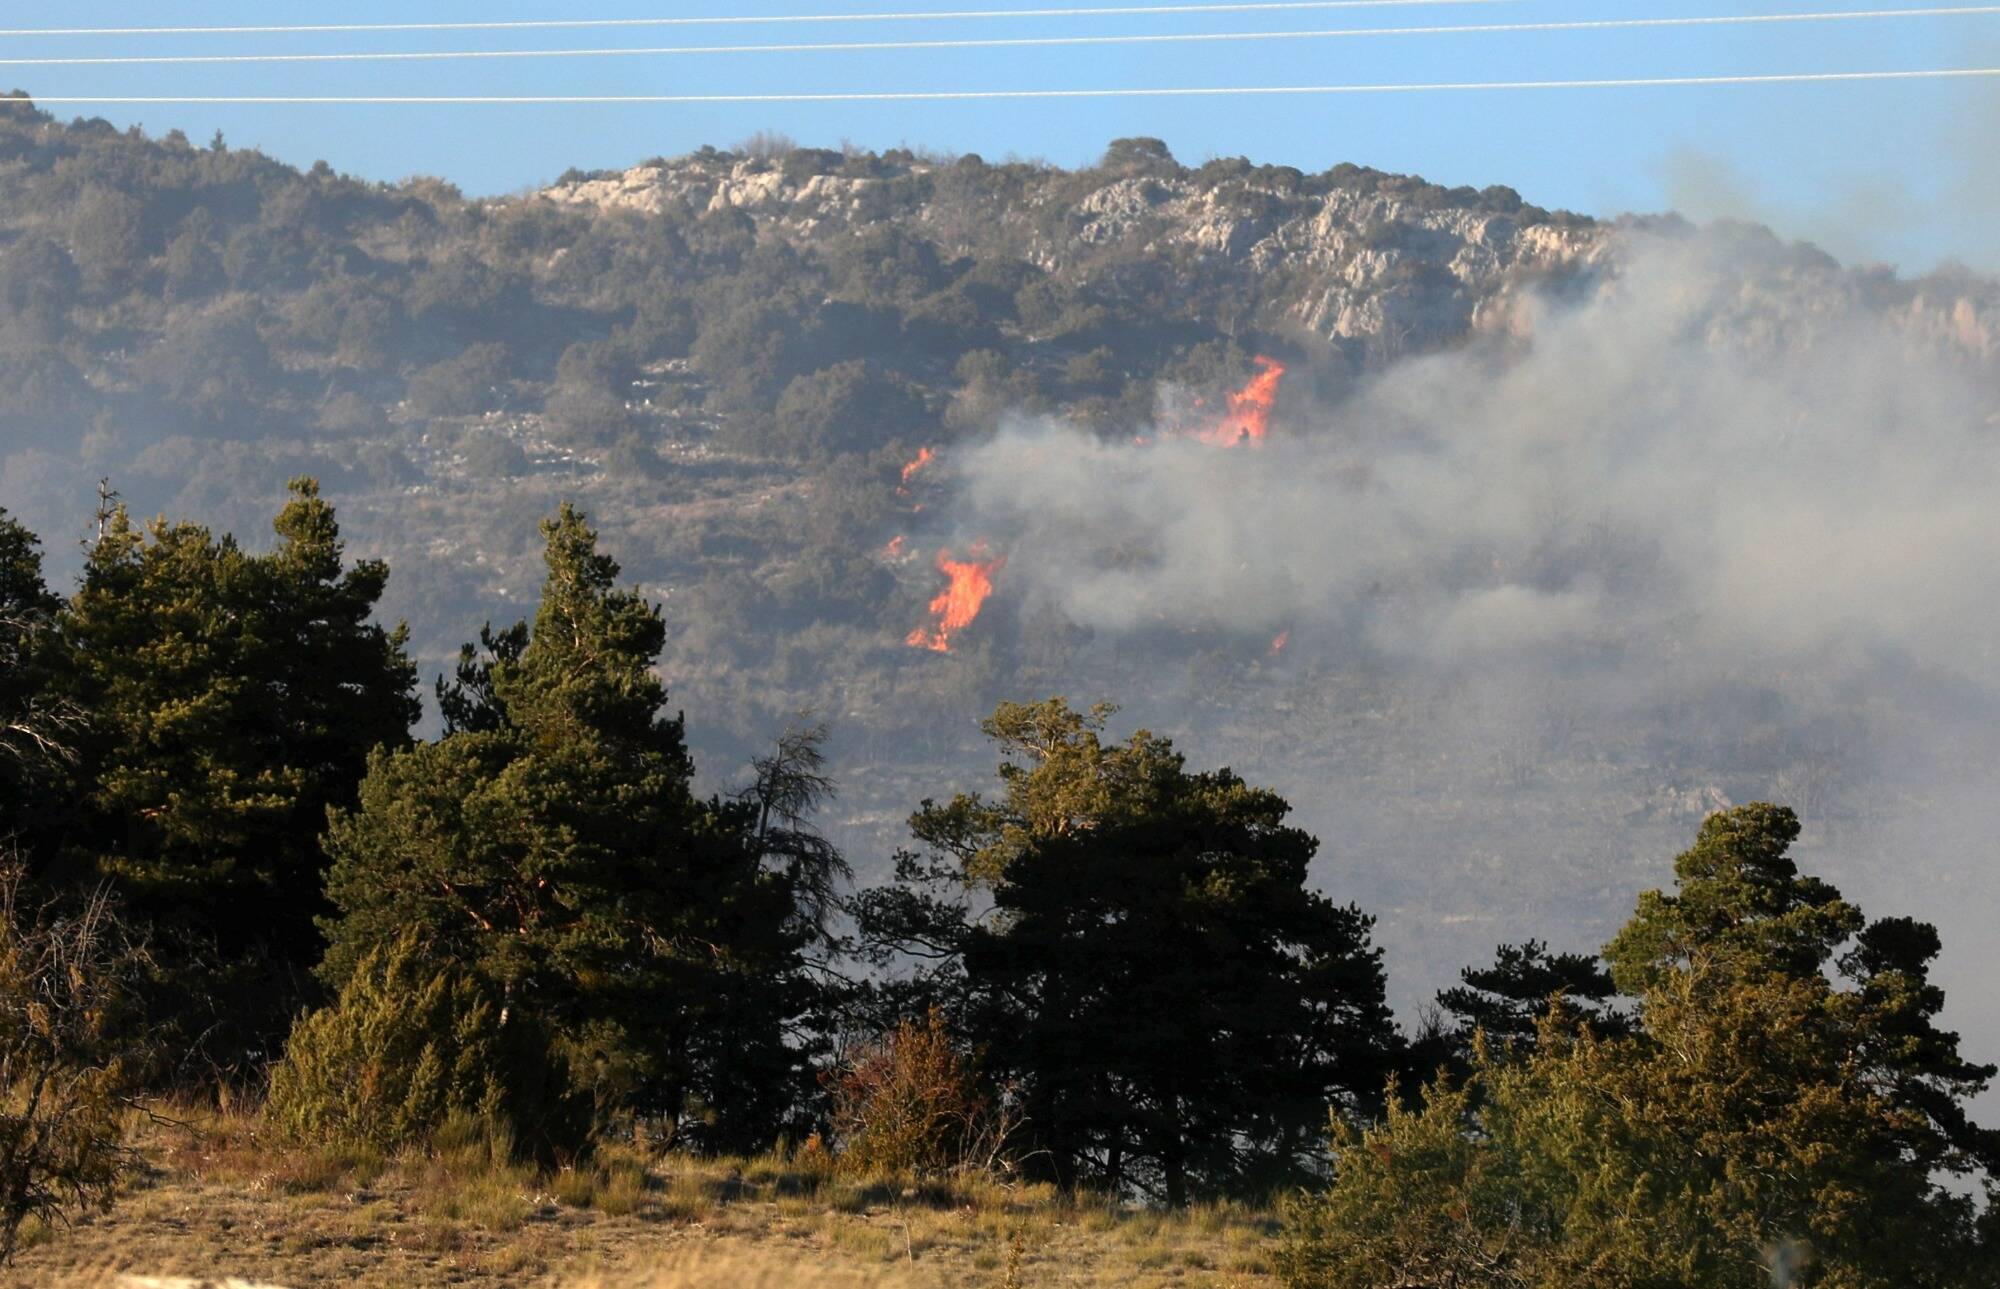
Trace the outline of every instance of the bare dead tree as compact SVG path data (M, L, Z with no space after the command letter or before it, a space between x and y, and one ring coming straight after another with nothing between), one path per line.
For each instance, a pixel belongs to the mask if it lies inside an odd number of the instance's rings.
M11 761L24 772L30 773L73 765L76 760L75 740L86 724L86 712L70 699L29 692L4 697L6 690L0 688L0 761ZM0 673L18 674L29 664L37 639L50 628L45 618L0 609Z
M851 879L853 873L844 854L814 826L813 816L836 795L836 784L825 772L828 725L806 715L780 733L770 754L753 760L754 781L738 795L758 808L755 842L766 862L785 874L795 893L798 919L817 938L824 939L838 905L841 885Z
M16 854L0 865L0 1265L14 1256L23 1224L31 1219L65 1226L78 1211L108 1208L119 1180L136 1160L123 1140L122 1116L137 1077L140 1057L133 988L145 961L103 887L77 904L26 903L24 867Z
M50 766L75 764L76 755L70 739L84 725L81 710L68 702L31 701L0 717L0 755L26 766Z

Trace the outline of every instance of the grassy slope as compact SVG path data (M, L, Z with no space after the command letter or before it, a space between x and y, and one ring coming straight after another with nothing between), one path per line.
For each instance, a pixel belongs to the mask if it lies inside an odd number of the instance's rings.
M631 1148L608 1150L591 1171L549 1174L493 1164L482 1143L389 1159L283 1151L263 1141L252 1117L208 1115L191 1131L150 1126L138 1134L147 1167L109 1214L82 1219L71 1231L44 1232L0 1278L8 1286L116 1284L122 1275L237 1276L262 1285L394 1286L559 1284L587 1289L671 1289L680 1285L876 1287L935 1286L1205 1286L1233 1289L1275 1284L1268 1272L1269 1214L1229 1205L1169 1215L984 1181L948 1186L838 1178L802 1161L649 1159Z

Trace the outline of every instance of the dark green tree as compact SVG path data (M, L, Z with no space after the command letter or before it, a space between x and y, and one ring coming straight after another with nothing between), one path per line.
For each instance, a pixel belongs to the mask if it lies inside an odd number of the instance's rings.
M567 505L545 526L548 576L534 624L484 634L439 692L448 732L437 742L376 754L356 808L336 815L331 831L329 953L321 971L329 984L343 987L366 955L413 934L428 961L462 967L495 988L507 1007L529 1008L553 1027L604 1109L666 1116L699 1145L764 1146L797 1102L807 1052L792 1032L813 998L803 953L816 931L798 903L813 891L795 872L792 839L767 856L763 843L799 796L773 790L738 801L696 798L681 718L665 716L666 690L652 668L666 634L658 608L615 585L618 569L579 514Z
M278 370L261 332L259 310L249 301L237 301L183 320L163 335L135 364L151 394L165 404L181 409L189 429L219 437L260 427L263 409L269 407Z
M931 422L919 397L905 383L875 370L868 362L853 359L792 379L777 403L775 449L804 456L872 451L896 439L920 439Z
M591 343L581 342L571 345L558 360L555 383L545 407L553 431L565 442L580 447L602 447L614 444L631 431L634 419L627 405L635 371L617 346L603 342Z
M1293 1206L1279 1268L1300 1289L1362 1289L1383 1284L1528 1286L1799 1287L1984 1286L1997 1282L1990 1201L1985 1217L1960 1181L1995 1175L2000 1139L1969 1121L1965 1108L1995 1072L1960 1055L1957 1036L1936 1026L1944 996L1927 975L1940 944L1932 928L1900 918L1869 922L1826 881L1799 872L1788 851L1800 828L1790 809L1758 803L1713 815L1675 866L1676 890L1647 892L1605 955L1620 991L1638 1000L1637 1030L1607 1037L1560 1007L1542 1016L1535 1042L1510 1054L1476 1043L1469 1085L1443 1075L1426 1089L1421 1108L1395 1106L1383 1124L1335 1123L1336 1179L1327 1191Z
M24 626L32 620L45 619L57 608L57 599L49 592L43 577L39 542L36 536L10 517L4 508L0 508L0 612L9 628L9 639L17 639Z
M62 794L58 785L74 757L82 720L81 710L59 692L52 626L60 602L44 585L38 539L0 508L0 842L47 830Z
M91 713L82 766L86 795L72 849L88 868L112 879L150 938L163 979L160 1003L191 1055L231 1068L269 1054L309 987L325 862L319 842L329 808L352 802L372 748L403 743L418 712L403 633L371 621L389 572L379 561L347 566L335 516L312 480L301 479L275 521L277 545L260 555L196 525L158 522L142 532L119 507L90 551L81 585L59 620L72 695Z
M472 344L457 355L419 370L408 381L409 402L418 410L428 416L473 416L501 406L505 400L505 384L509 372L506 346L496 341Z
M1593 954L1551 953L1543 942L1532 939L1520 945L1502 944L1491 967L1462 969L1460 985L1439 992L1438 1006L1457 1019L1460 1034L1467 1040L1476 1029L1498 1044L1513 1045L1532 1042L1553 998L1560 996L1573 1014L1590 1019L1600 1033L1625 1033L1629 1021L1612 1006L1618 992L1603 961Z
M77 267L67 252L46 237L26 236L12 244L0 258L0 303L6 307L6 321L0 325L0 335L10 349L33 349L53 345L62 340L69 330L69 314L81 282Z
M1101 741L1108 705L1081 714L1054 698L1038 705L1002 704L983 727L1004 749L999 800L963 794L944 804L927 802L911 821L924 853L901 856L897 885L866 893L856 905L865 944L882 958L903 957L921 964L902 1008L939 1002L984 1055L986 1069L1014 1090L1032 1147L1027 1157L1060 1183L1146 1190L1177 1206L1198 1195L1262 1188L1292 1176L1311 1154L1326 1105L1372 1106L1398 1053L1370 918L1307 887L1315 839L1284 824L1288 803L1224 770L1191 773L1170 742L1141 730L1120 744Z

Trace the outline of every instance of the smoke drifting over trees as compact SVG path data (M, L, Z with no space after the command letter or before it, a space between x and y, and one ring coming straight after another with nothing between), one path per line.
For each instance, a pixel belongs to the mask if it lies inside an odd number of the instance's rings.
M1406 865L1479 876L1477 887L1404 908L1389 942L1456 937L1437 921L1470 916L1477 942L1554 885L1580 914L1594 889L1658 820L1764 795L1799 802L1824 861L1847 882L1952 921L1946 890L1992 897L1991 849L2000 832L1990 723L2000 696L1996 495L2000 397L1989 345L1970 326L1939 336L1869 299L1871 281L1749 229L1721 226L1699 235L1630 232L1617 243L1615 269L1567 291L1524 292L1464 347L1391 365L1335 401L1288 400L1260 450L1218 450L1197 440L1108 438L1053 417L1019 418L957 460L957 522L1010 553L1006 593L1115 641L1234 640L1239 654L1284 632L1285 655L1250 681L1279 709L1312 705L1320 720L1286 719L1276 741L1227 750L1296 793L1322 792L1308 816L1323 836L1366 837L1329 848L1369 870L1361 890L1419 886ZM1549 826L1548 813L1604 813L1607 799L1622 807L1593 832ZM1215 701L1198 669L1174 687L1197 711ZM1965 985L1985 972L1965 948L1952 974ZM1912 833L1954 841L1910 856ZM1353 729L1357 709L1379 721L1374 737ZM1357 696L1319 705L1315 688Z
M447 667L470 624L521 617L542 577L533 521L573 498L665 614L664 675L693 712L696 761L723 782L802 707L832 722L829 772L844 788L835 837L876 877L914 799L986 772L977 719L1003 697L1114 698L1198 759L1281 789L1322 844L1312 881L1379 914L1392 1000L1407 1011L1500 941L1542 936L1558 951L1597 946L1704 814L1727 803L1777 798L1807 820L1800 852L1872 907L1939 921L1947 947L1940 971L1974 1055L1992 1055L1977 916L1996 896L1995 441L2000 382L2000 286L1981 277L1854 271L1756 229L1640 219L1608 225L1535 208L1507 189L1455 190L1345 165L1314 176L1231 158L1186 168L1149 141L1125 141L1092 170L799 148L705 153L481 203L428 179L390 187L12 108L0 124L0 502L45 537L57 590L77 569L97 479L107 474L139 511L258 533L295 473L320 477L356 556L389 562L381 615L411 621L411 651L429 673ZM944 585L933 557L984 542L992 589L943 652L908 646ZM1260 374L1259 354L1286 366L1261 443L1225 446L1188 434Z

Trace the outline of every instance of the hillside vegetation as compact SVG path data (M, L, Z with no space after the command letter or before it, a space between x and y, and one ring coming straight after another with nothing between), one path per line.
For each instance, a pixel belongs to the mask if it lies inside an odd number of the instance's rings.
M1862 386L1834 415L1993 381L2000 290L1979 278L1858 272L1749 228L1699 233L1671 219L1603 223L1535 207L1505 188L1453 189L1343 163L1317 174L1230 158L1184 165L1144 138L1115 142L1095 168L796 147L778 138L559 181L527 197L469 200L436 179L377 185L228 146L52 118L15 99L0 128L0 500L45 538L58 583L74 571L102 477L142 516L161 513L257 538L293 475L312 474L340 505L353 549L395 569L381 603L427 674L446 667L473 624L525 614L541 575L533 523L565 498L587 509L633 578L669 607L663 672L702 711L694 746L717 784L803 709L830 720L841 806L827 826L866 870L881 872L931 765L970 781L984 758L973 720L1003 698L1050 692L1109 698L1254 777L1313 791L1305 822L1346 839L1322 879L1380 912L1399 977L1432 981L1553 904L1585 939L1609 931L1628 875L1718 803L1778 794L1868 854L1923 794L1883 774L1867 747L1965 721L1947 744L1985 726L1950 678L1890 668L1897 704L1865 708L1816 636L1773 666L1700 649L1714 550L1674 550L1704 519L1643 519L1595 478L1588 446L1477 461L1469 400L1490 389L1500 426L1565 407L1558 432L1674 444L1676 462L1705 460L1769 426L1825 422L1815 406L1766 417L1840 369ZM1178 481L1134 495L1131 513L1023 534L1002 493L1059 496L1027 457L980 456L1002 426L1045 417L1111 445L1209 421L1260 371L1259 354L1281 360L1269 476L1226 462L1204 499ZM1575 640L1554 668L1465 651L1469 623L1575 593L1618 596L1615 626L1539 614ZM937 553L963 560L981 539L1009 558L980 620L948 657L906 646L942 588ZM1414 515L1393 486L1439 445L1518 500L1470 539L1438 532L1485 505L1475 494ZM1573 307L1589 346L1550 349L1532 392L1490 380ZM1409 397L1393 376L1442 351L1448 397ZM1222 496L1254 497L1275 482L1302 495L1248 514L1206 513ZM1090 507L1120 485L1073 461L1056 469ZM1682 408L1654 382L1677 371L1718 405ZM1909 447L1890 465L1959 459L1954 440ZM1883 462L1827 456L1833 478L1883 476ZM1878 381L1870 363L1905 345L1916 358ZM1866 360L1824 348L1865 332ZM905 482L902 469L928 447L938 463ZM1859 513L1850 498L1827 496L1830 519ZM1912 639L1952 634L1912 614Z
M280 1253L332 1246L339 1273L456 1280L460 1253L482 1272L572 1271L600 1235L644 1259L662 1240L562 1216L563 1206L659 1220L754 1196L777 1207L744 1227L769 1237L818 1211L829 1239L878 1247L899 1222L912 1268L919 1217L945 1271L996 1266L994 1221L1013 1221L1005 1281L1020 1284L1029 1219L1142 1232L1134 1202L1174 1214L1178 1234L1242 1232L1232 1266L1300 1289L1617 1284L1896 1286L1921 1273L1952 1289L1990 1280L2000 1136L1969 1113L1995 1074L1941 1024L1940 933L1908 915L1872 918L1790 854L1802 831L1793 810L1766 802L1716 811L1597 955L1504 943L1410 1031L1393 1024L1374 918L1311 887L1318 838L1289 822L1290 802L1143 729L1111 737L1112 705L1003 702L980 725L1001 755L993 789L922 800L888 881L852 889L852 866L815 823L830 792L820 727L787 731L735 793L698 795L685 729L654 669L666 627L571 505L541 524L547 574L533 619L481 633L434 689L444 732L419 740L405 634L367 621L387 570L344 560L334 511L300 479L263 555L191 525L136 526L112 506L72 596L46 590L34 537L0 512L0 781L8 850L0 881L0 1266L64 1235L161 1179L141 1223L193 1187L215 1233L275 1220ZM267 1217L241 1189L339 1193ZM845 1223L829 1214L894 1196L887 1223ZM1079 1247L1122 1281L1155 1264ZM249 1113L162 1112L175 1103L250 1107ZM1215 1250L1197 1245L1177 1269L1213 1269Z
M2000 285L1962 273L1853 269L1757 228L1586 218L1343 164L1316 175L1226 158L1186 167L1154 139L1115 140L1095 167L804 148L770 137L483 201L428 179L378 185L228 147L50 118L19 96L0 106L0 1263L45 1280L140 1265L369 1283L814 1273L915 1283L1282 1283L1289 1289L1987 1285L1994 1279L2000 1135L1977 1124L2000 1024L1989 981L2000 691L1994 636Z

